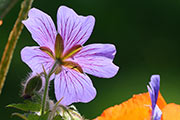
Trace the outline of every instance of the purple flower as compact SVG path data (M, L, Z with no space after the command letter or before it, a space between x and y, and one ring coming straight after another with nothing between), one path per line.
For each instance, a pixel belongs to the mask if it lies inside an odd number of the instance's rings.
M119 67L113 64L113 59L116 53L115 45L109 44L92 44L85 46L81 46L86 42L90 36L94 27L95 19L93 16L89 16L85 17L83 16L79 16L71 9L62 5L58 10L57 15L57 32L53 22L50 16L39 10L35 8L31 9L28 14L29 18L22 22L30 32L33 38L40 46L26 47L21 51L21 56L23 61L35 72L39 73L43 72L42 64L47 71L51 69L55 62L55 61L59 61L59 63L56 67L55 74L55 78L54 82L56 99L59 100L62 98L61 104L68 105L74 102L88 102L92 100L96 95L96 91L93 85L91 79L84 73L87 73L98 77L107 78L113 77L118 71Z
M160 86L160 76L158 75L152 75L151 77L151 81L149 83L150 86L147 86L150 96L152 105L151 108L152 106L152 120L161 120L161 117L162 113L158 106L156 105L158 97L159 90Z

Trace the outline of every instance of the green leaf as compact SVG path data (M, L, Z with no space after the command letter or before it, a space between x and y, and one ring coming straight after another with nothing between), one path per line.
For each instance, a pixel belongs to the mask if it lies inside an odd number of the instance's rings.
M41 117L35 114L29 114L28 116L28 120L39 120L39 117Z
M22 114L18 113L12 113L12 116L17 116L25 120L28 120L26 116Z
M37 120L48 120L49 114L51 112L46 112L44 115L40 116L41 117Z
M59 115L57 116L56 116L52 119L55 120L63 120L63 118Z
M29 100L25 100L24 103L12 104L6 106L9 107L10 107L18 109L23 111L30 112L28 111L35 112L39 112L41 108L41 103L37 102L34 102Z

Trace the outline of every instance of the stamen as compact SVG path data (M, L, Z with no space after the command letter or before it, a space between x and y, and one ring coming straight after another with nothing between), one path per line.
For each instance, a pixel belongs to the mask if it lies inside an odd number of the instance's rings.
M54 59L54 56L52 51L50 51L52 50L47 47L43 46L42 45L39 49L46 53L52 58Z
M64 60L68 58L72 57L79 52L82 48L82 46L81 45L78 45L74 46L70 49L63 55L62 60Z
M63 40L60 34L57 34L54 48L55 53L55 57L56 59L60 59L60 58L62 55L64 49L64 45Z
M78 72L83 73L83 71L80 65L77 63L70 61L64 61L63 64L64 66L74 70Z
M55 74L59 74L62 70L62 66L58 64L57 65L54 72Z

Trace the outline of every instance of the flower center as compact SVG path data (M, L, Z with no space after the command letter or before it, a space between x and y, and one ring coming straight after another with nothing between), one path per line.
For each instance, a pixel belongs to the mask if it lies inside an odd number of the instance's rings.
M57 34L55 43L54 50L55 56L53 53L48 47L43 47L45 46L40 47L40 51L41 50L50 56L50 57L59 62L59 65L58 63L55 69L55 74L56 74L60 73L62 69L62 65L69 68L81 73L83 73L83 71L80 65L77 63L73 61L68 60L68 58L71 58L76 54L82 49L82 46L80 45L76 45L71 48L64 53L63 54L64 50L64 43L62 38L60 34Z

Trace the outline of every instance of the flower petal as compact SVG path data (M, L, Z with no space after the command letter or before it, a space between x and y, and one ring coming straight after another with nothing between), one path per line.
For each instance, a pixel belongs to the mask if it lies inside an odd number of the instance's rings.
M151 78L151 80L149 84L151 85L146 87L148 87L148 91L149 91L152 103L152 109L154 109L155 108L158 96L160 85L160 76L158 75L152 75Z
M162 115L163 120L180 120L180 105L174 104L175 103L171 103L167 105L162 109L163 114Z
M157 104L154 109L154 115L152 117L153 119L151 120L161 120L162 112L158 106Z
M128 100L124 102L119 105L116 105L112 107L108 108L102 112L101 116L100 116L93 120L150 120L151 118L151 102L150 97L148 92L146 93L139 94L137 95L133 95L133 97ZM158 96L157 105L160 106L160 109L166 105L166 104L163 97L162 98L161 94Z
M39 73L43 72L43 70L42 66L44 66L44 67L46 71L46 72L50 72L49 71L53 65L54 64L54 60L46 53L40 50L39 47L26 47L22 49L21 54L22 61L26 63L32 70L34 72Z
M156 105L158 97L160 85L160 76L158 75L152 75L151 78L151 80L149 84L151 85L149 86L147 86L150 96L151 100L152 108L152 116L153 120L160 120L161 118L162 113L158 106Z
M71 48L76 45L82 45L87 41L91 34L95 23L95 18L92 16L88 16L86 17L82 16L78 16L72 9L65 6L61 6L58 10L57 15L57 21L58 31L59 33L62 37L64 41L64 52L65 52Z
M151 103L150 104L149 94L147 93L142 93L144 94L133 95L133 97L128 100L124 102L119 105L116 105L112 107L108 108L102 112L101 116L100 116L93 120L150 120L151 116L151 111L150 107L149 107Z
M85 74L80 73L74 70L68 69L70 68L63 67L63 70L59 73L61 74L56 75L54 83L55 87L55 93L57 101L63 98L61 102L59 103L65 105L69 105L75 102L82 102L86 103L94 99L96 95L96 91L89 77Z
M167 104L160 92L159 93L157 102L157 106L161 109L163 109Z
M119 69L119 67L112 63L114 57L116 53L116 49L114 45L110 44L91 44L82 48L82 50L76 54L73 58L76 62L77 63L81 66L84 72L98 77L109 78L115 76Z
M54 24L50 16L43 12L35 8L33 8L29 11L28 15L29 17L28 19L23 21L23 23L27 28L30 32L34 40L41 46L49 47L53 52L54 50L54 45L56 37L57 32Z

